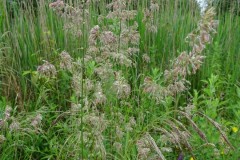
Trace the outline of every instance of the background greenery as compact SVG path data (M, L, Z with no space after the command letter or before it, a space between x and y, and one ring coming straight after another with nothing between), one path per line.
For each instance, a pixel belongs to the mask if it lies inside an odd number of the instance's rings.
M162 104L156 104L145 95L137 91L140 81L136 74L140 70L145 74L157 80L169 66L169 62L178 56L183 50L189 50L189 46L185 41L185 37L196 28L201 17L199 8L194 0L158 0L160 8L156 15L154 20L157 26L157 33L148 33L143 22L143 10L149 6L150 1L143 0L130 7L137 10L136 20L141 38L139 46L140 50L137 60L140 68L125 69L123 74L131 81L136 94L129 99L130 107L126 104L122 104L110 93L106 93L109 103L98 112L105 113L108 124L107 129L102 133L105 138L104 144L107 152L107 159L137 159L136 141L146 132L150 132L160 148L164 146L160 134L154 128L161 127L168 118L176 118L174 110L183 110L191 99L196 109L222 125L222 129L226 134L235 150L227 147L219 141L221 134L216 127L209 127L210 123L200 116L191 117L208 138L209 144L203 142L196 133L188 141L192 146L192 150L186 147L180 148L171 144L172 152L164 152L166 159L176 159L183 152L185 160L193 156L197 159L240 159L240 143L238 130L240 122L240 62L240 32L239 1L217 0L212 4L216 9L217 13L216 18L220 21L217 33L214 37L212 44L208 45L204 51L206 58L200 70L195 75L187 77L192 85L187 93L183 93L176 96L167 98ZM36 82L34 78L38 66L46 60L54 64L58 63L60 53L65 49L75 59L83 56L88 46L88 35L91 28L98 24L98 19L99 14L107 15L106 5L109 1L92 2L90 8L90 18L86 18L88 23L85 27L81 38L77 38L64 30L64 19L60 17L47 5L51 2L43 1L27 1L1 0L0 5L0 119L4 119L4 113L7 105L12 106L12 118L8 124L0 128L0 159L76 159L80 157L94 159L106 159L92 147L88 147L83 143L80 134L83 128L92 134L92 126L83 126L79 129L79 118L86 113L82 112L72 117L68 111L71 103L79 100L71 94L71 73L60 70L56 81L50 82ZM118 125L123 128L130 120L132 116L136 119L136 125L133 131L126 132L121 142L123 149L119 152L112 149L113 142L112 133ZM43 118L41 128L36 135L35 129L29 129L30 121L40 112ZM16 120L21 124L21 130L17 132L8 131L9 124ZM151 62L145 66L139 57L146 53L150 56ZM195 132L191 124L185 120L178 125L185 126L191 133ZM125 122L119 125L119 119L112 113L122 113ZM72 6L78 6L81 1L73 1L69 0L65 2ZM137 95L142 98L140 106L135 100ZM96 141L93 133L88 141ZM220 155L215 155L215 146L218 150ZM106 24L115 23L107 20ZM214 148L210 145L215 144Z

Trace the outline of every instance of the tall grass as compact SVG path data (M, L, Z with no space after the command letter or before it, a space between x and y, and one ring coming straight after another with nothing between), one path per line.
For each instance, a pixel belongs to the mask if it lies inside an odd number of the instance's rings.
M153 159L175 159L181 157L199 159L234 159L239 158L238 139L240 93L239 84L239 64L240 51L238 46L240 41L239 16L229 13L221 14L214 16L213 9L207 12L210 16L201 21L200 11L195 1L175 0L147 0L127 2L123 1L115 1L111 7L106 6L113 1L67 1L64 6L55 7L48 2L43 0L37 1L37 7L31 6L26 7L4 0L0 4L0 98L0 159ZM211 27L205 30L204 50L199 52L186 42L186 38L193 30L196 37L190 40L199 46L198 37L202 35L200 24L206 24ZM219 23L217 31L212 40L206 40L213 28L208 20L218 19ZM189 68L188 73L177 71L177 78L173 76L176 68L181 69ZM118 13L110 15L114 10ZM194 69L193 64L199 66Z

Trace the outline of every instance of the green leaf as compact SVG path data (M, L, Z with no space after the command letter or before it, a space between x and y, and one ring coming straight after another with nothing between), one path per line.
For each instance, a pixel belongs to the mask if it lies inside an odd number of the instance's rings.
M23 71L23 74L21 75L25 76L32 73L32 71L30 70L28 71Z
M237 95L239 99L240 97L240 88L238 86L237 88Z

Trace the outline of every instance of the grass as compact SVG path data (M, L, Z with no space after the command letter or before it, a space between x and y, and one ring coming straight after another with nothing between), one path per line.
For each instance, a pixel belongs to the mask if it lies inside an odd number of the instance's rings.
M240 103L239 62L240 51L238 45L240 41L239 16L228 12L216 15L210 10L206 19L201 21L201 16L197 4L193 1L177 0L139 1L107 8L108 1L91 2L69 1L61 8L52 7L45 1L39 1L36 8L25 8L4 0L0 4L0 134L0 159L163 159L177 159L183 155L183 159L238 159L240 154L239 145L239 107ZM202 42L205 47L203 51L199 52L193 50L191 45L185 41L187 36L194 31L196 37L201 37L206 30L206 36L211 33L212 41ZM218 19L219 23L216 34L212 34L211 28L204 30L198 24L209 24L212 19ZM109 15L112 11L118 12L122 15ZM191 42L198 45L198 39L193 38ZM179 70L189 68L186 75ZM195 75L193 64L198 66ZM147 8L150 16L146 17ZM172 76L177 72L178 78ZM206 56L205 60L198 56ZM193 56L188 56L192 50ZM195 62L196 57L201 59Z

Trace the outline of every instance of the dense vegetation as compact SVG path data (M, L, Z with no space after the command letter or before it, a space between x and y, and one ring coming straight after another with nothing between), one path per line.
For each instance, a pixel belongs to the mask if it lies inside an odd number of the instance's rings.
M49 2L42 0L37 1L13 0L1 0L0 5L0 160L29 159L140 159L177 159L181 160L186 159L231 159L236 160L240 158L240 144L238 127L240 127L240 32L239 1L235 1L215 0L202 15L197 3L193 0L111 0L64 1Z

